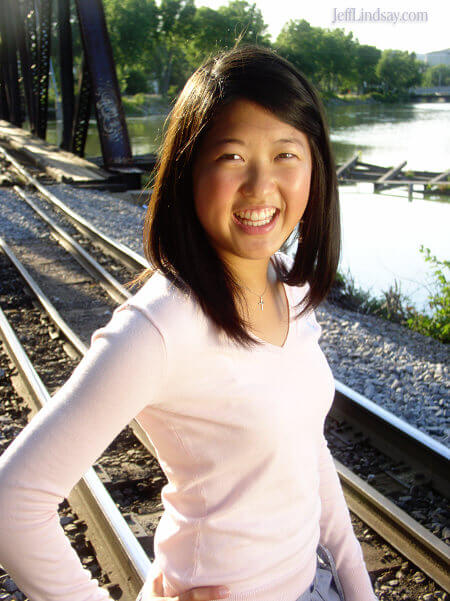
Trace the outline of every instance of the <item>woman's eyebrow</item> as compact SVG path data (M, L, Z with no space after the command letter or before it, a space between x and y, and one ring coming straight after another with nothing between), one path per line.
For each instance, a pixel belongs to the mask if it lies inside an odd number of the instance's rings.
M244 141L236 138L222 138L217 140L213 144L213 146L218 146L223 145L229 143L233 143L245 146L246 144ZM274 144L279 143L293 143L300 146L305 149L304 143L298 138L293 137L291 138L284 138L273 141Z
M222 138L215 141L214 140L213 146L218 146L223 145L229 143L233 143L245 146L245 142L239 139L233 138Z
M281 143L279 142L286 143L293 143L298 145L305 149L305 146L303 142L298 138L293 137L291 138L283 138L276 141L275 143Z

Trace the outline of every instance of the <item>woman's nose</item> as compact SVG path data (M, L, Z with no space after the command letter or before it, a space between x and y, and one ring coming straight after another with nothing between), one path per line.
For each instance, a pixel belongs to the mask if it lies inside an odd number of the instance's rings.
M267 166L259 165L254 165L249 167L246 173L245 179L242 185L242 191L245 196L251 196L257 199L262 199L273 192L275 188L275 183L273 175Z

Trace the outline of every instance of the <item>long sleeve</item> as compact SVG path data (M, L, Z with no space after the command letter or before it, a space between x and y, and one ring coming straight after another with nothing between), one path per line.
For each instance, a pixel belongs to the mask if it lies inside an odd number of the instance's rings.
M82 565L60 526L57 511L58 505L116 436L144 407L155 401L165 382L166 358L164 341L157 327L137 309L123 305L116 309L109 323L93 333L90 348L71 376L51 400L32 420L0 458L0 562L31 601L98 601L109 598L108 594Z
M320 542L328 548L333 554L346 601L377 601L364 560L360 544L354 533L349 512L335 466L326 440L323 435L320 447L320 493L322 508L320 522Z

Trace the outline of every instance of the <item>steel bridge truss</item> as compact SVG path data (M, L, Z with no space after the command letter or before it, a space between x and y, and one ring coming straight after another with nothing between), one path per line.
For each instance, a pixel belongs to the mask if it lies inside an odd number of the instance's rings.
M71 151L79 156L84 156L89 121L93 108L96 117L105 168L127 175L137 171L133 168L131 149L103 8L102 0L2 0L0 19L0 118L20 127L28 120L31 132L42 139L46 139L48 111L48 95L51 60L51 43L55 40L58 47L59 76L63 113L63 122L61 148ZM78 80L78 88L75 94L72 28L77 26L78 21L83 53Z

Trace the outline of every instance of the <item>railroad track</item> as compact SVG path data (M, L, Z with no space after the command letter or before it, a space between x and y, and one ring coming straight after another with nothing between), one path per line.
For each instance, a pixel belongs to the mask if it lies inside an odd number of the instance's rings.
M356 447L362 447L361 434L364 443L380 450L390 453L381 460L391 465L377 471L371 466L371 481L379 490L353 474L343 463L336 461L337 467L350 509L381 534L401 553L448 591L448 546L398 507L389 497L405 497L405 492L415 486L417 490L423 487L436 492L436 499L440 494L443 501L437 501L438 507L448 499L448 484L446 476L448 465L448 449L429 437L417 431L338 382L336 382L337 395L333 410L329 417L328 438L337 440L337 453L354 453ZM121 261L113 270L129 281L130 277L130 261L106 251L108 255L108 261ZM96 248L106 243L94 234L90 235L88 222L84 222L74 227L90 240L83 242L83 247L94 244ZM111 295L115 302L123 302L126 297L120 284ZM53 196L41 183L40 193L47 192L47 201ZM140 257L139 262L134 264L138 271L146 265ZM66 336L67 330L61 324L54 326ZM388 496L381 496L383 487L390 492ZM18 194L25 200L26 192L17 190ZM65 247L77 248L65 239ZM73 226L77 216L72 213L70 217ZM26 172L21 165L22 177L26 177ZM84 353L83 348L78 345L78 352ZM64 209L59 202L58 211ZM90 273L95 277L89 262ZM105 289L112 285L108 280ZM76 259L82 264L87 260ZM402 467L402 461L410 465ZM78 249L74 254L82 255ZM77 348L72 339L71 346Z

